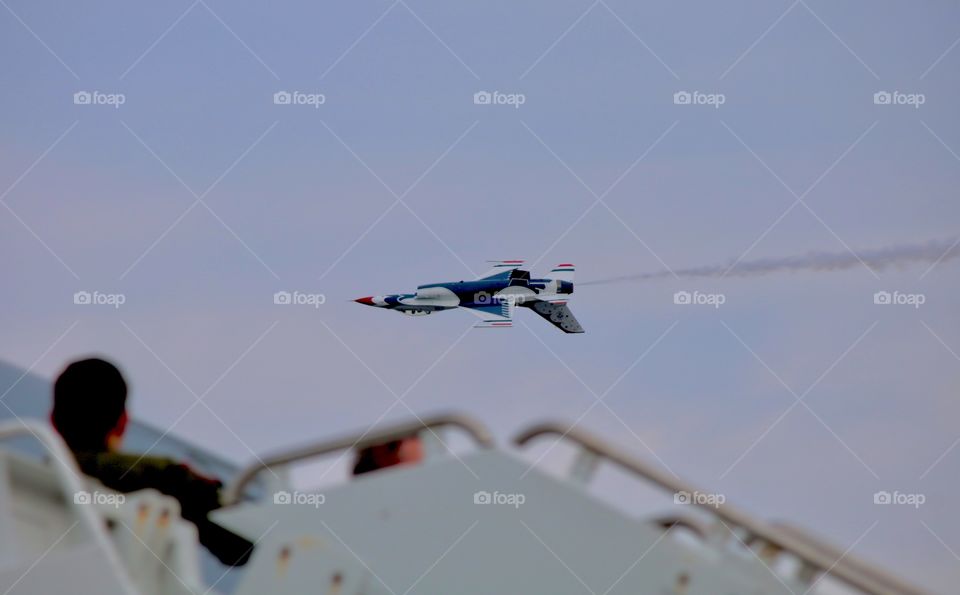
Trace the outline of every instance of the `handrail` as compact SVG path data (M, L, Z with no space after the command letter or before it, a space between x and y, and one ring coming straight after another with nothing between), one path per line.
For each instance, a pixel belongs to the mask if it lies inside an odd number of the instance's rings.
M350 448L361 449L365 447L403 438L427 430L448 426L456 427L471 436L481 448L492 448L494 443L489 431L481 424L468 416L457 414L441 414L388 426L380 430L357 432L338 438L310 444L279 452L257 460L240 471L235 479L224 491L222 498L225 507L239 502L245 488L262 471L272 468Z
M787 531L759 520L728 504L709 503L693 499L692 504L703 508L727 524L745 530L749 535L745 541L757 538L788 552L815 568L830 575L852 587L876 595L925 595L925 592L866 562L847 555L840 554L831 546L806 535L802 537L791 531ZM685 492L692 494L699 492L694 487L655 466L619 450L594 436L564 424L549 422L535 425L520 433L514 440L515 445L522 446L535 438L546 435L558 435L579 445L590 453L610 461L621 467L674 493Z
M89 533L107 558L108 563L114 570L119 582L128 593L137 593L106 532L106 525L92 506L79 505L73 500L76 494L85 490L83 479L71 453L61 438L44 423L36 421L17 418L17 420L0 423L0 441L24 435L34 438L52 457L54 471L63 487L66 505L74 510Z

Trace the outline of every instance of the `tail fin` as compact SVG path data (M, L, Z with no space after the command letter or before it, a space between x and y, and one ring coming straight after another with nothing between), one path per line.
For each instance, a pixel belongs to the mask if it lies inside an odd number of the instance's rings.
M575 268L573 264L566 263L564 264L559 264L551 270L548 276L550 279L560 281L567 281L573 284Z
M512 271L523 265L524 261L522 260L500 260L498 261L487 261L492 263L491 269L476 279L509 278Z

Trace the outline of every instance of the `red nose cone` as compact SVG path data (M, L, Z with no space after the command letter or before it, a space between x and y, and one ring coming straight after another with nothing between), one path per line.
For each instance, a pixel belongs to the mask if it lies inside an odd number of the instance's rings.
M364 297L354 300L355 302L368 305L374 305L373 299L373 296L367 296L369 297Z

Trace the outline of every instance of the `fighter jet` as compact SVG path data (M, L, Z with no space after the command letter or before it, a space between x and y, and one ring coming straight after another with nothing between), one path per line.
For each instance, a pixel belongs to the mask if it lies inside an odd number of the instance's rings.
M560 264L551 270L547 278L533 279L529 271L521 269L523 260L494 261L491 270L474 280L427 284L418 286L416 293L361 297L355 301L365 305L397 311L410 316L419 316L462 307L481 319L474 328L490 328L511 327L516 307L526 307L566 333L583 333L584 331L566 304L567 298L573 293L574 264Z

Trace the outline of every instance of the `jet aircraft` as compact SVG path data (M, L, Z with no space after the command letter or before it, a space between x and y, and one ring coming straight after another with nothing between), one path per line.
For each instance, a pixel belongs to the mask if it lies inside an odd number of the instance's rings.
M495 328L512 326L514 313L517 307L526 307L566 333L583 333L584 331L566 304L568 297L573 293L574 264L560 264L553 268L546 278L531 278L530 271L521 269L523 260L493 261L492 269L475 280L425 284L418 286L415 293L361 297L355 301L365 305L397 311L410 316L419 316L462 307L481 319L475 328Z

